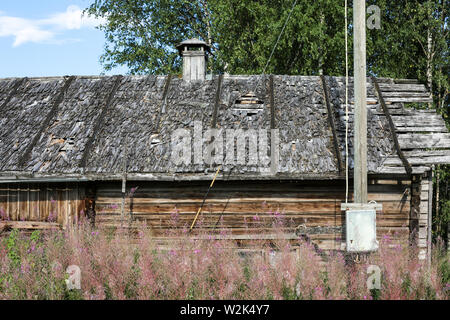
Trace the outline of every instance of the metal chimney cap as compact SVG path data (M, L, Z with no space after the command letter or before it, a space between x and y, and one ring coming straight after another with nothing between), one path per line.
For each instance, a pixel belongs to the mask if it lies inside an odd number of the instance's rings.
M192 47L203 47L205 50L206 51L210 52L211 47L205 42L196 38L192 38L192 39L185 40L178 44L176 47L181 55L183 50L185 49L183 48L187 46Z

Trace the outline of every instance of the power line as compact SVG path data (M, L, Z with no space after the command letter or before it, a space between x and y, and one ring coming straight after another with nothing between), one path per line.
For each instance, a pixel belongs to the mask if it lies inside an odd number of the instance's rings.
M262 75L265 75L266 70L270 62L276 48L279 42L287 24L289 20L296 5L298 0L295 0L290 11L288 16L286 20L273 47L270 55L263 70ZM257 82L253 91L256 95L256 90L258 86L258 84Z

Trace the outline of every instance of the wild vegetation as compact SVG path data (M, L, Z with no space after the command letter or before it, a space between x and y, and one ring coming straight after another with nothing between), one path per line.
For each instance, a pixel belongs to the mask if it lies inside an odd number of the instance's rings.
M445 252L435 247L431 264L417 259L417 249L401 244L386 236L381 241L379 251L356 263L353 258L338 252L318 252L312 244L302 238L292 242L278 240L270 245L262 240L252 243L253 253L239 251L235 242L220 239L227 236L226 230L214 234L202 232L195 237L188 237L188 229L182 228L167 236L178 237L160 244L152 237L149 229L142 226L132 232L128 229L93 229L88 223L82 222L70 230L35 231L28 235L14 230L0 240L0 299L211 299L358 299L362 300L383 299L450 299L450 274L449 257ZM367 290L368 265L377 265L381 270L380 289ZM69 276L66 270L71 265L77 265L81 271L81 289L70 289L66 285ZM274 215L274 230L278 230L282 224L280 215Z

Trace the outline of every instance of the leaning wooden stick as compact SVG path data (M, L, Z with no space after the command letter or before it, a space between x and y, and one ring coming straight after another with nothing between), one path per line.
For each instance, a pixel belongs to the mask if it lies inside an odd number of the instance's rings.
M209 193L209 192L213 186L216 179L221 168L221 166L219 166L211 183L205 195L202 203L196 214L196 215L192 223L189 231L192 231L193 228L200 213L204 204Z

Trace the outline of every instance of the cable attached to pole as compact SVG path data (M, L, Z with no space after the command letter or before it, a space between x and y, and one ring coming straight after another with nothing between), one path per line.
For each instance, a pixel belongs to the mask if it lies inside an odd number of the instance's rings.
M349 74L348 67L348 18L347 14L348 10L348 5L347 0L345 0L345 70L346 74L345 79L345 120L346 124L345 135L345 143L346 165L346 203L348 203L349 187L349 172L348 140L349 115L348 104L348 72Z
M291 16L296 5L298 0L295 0L290 11L286 20L281 30L274 46L273 47L270 55L263 70L262 74L264 77L267 68L270 62L276 48L279 42L287 24L290 19ZM258 86L258 82L257 82L253 91L256 95L256 90Z

